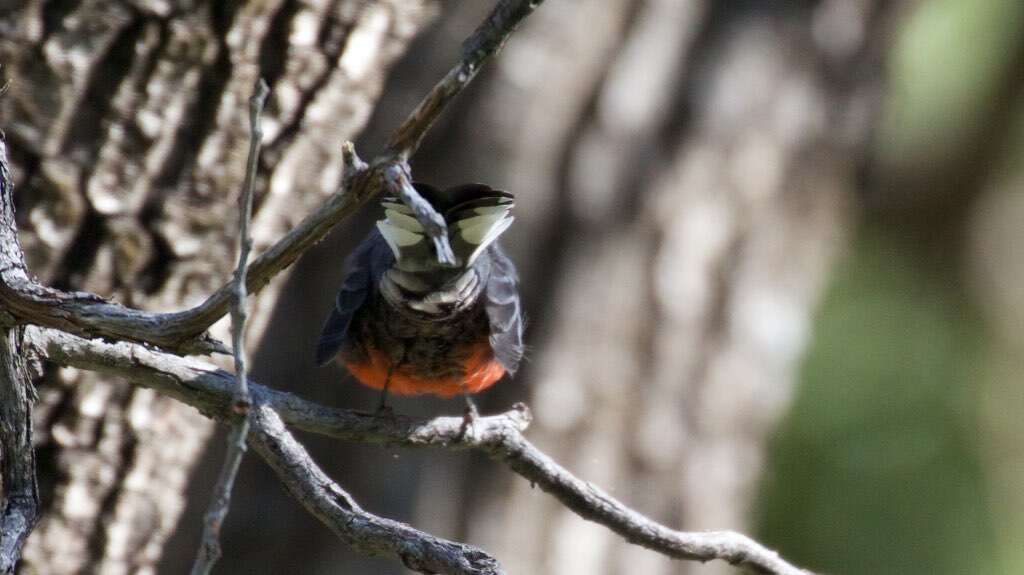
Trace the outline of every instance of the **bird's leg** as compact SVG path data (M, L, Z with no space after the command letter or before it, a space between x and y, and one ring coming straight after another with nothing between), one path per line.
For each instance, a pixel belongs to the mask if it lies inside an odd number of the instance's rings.
M392 414L393 412L392 408L387 405L388 391L391 378L396 364L392 361L389 365L384 384L381 391L379 404L376 413L379 415L385 415Z
M466 405L463 418L471 421L479 417L479 412L475 403L467 391L463 390L463 397Z
M470 394L464 383L462 395L466 405L463 417L463 423L461 427L461 435L464 436L469 432L471 433L475 422L479 416L479 412L477 407Z
M397 357L391 356L384 384L381 390L380 402L376 414L389 416L394 415L393 410L387 403L389 385L395 369L404 363L407 353L407 349L403 344Z

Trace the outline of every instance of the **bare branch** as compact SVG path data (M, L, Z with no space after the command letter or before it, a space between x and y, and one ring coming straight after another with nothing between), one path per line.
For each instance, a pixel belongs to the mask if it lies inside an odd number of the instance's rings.
M510 35L519 25L544 0L500 0L488 17L463 44L463 58L440 80L391 137L388 146L391 153L404 160L408 159L419 147L425 134L448 105L472 80L483 65L500 50Z
M405 524L376 516L361 509L355 501L323 472L312 460L306 451L285 428L280 416L270 407L258 404L254 411L254 426L251 442L254 448L277 473L291 494L340 538L357 551L370 555L384 554L398 557L409 568L420 573L473 574L478 575L503 573L497 561L485 552L475 547L438 538L414 529Z
M427 421L396 416L391 418L323 406L252 383L250 387L255 405L273 410L288 424L298 429L347 440L413 447L440 446L458 449L475 449L485 453L551 494L582 517L606 526L631 542L674 558L704 561L719 559L764 573L784 575L804 575L808 573L788 563L772 551L743 535L729 531L703 532L683 532L670 529L633 510L598 488L575 477L527 441L522 434L530 418L524 406L503 414L480 418L474 422L474 434L462 433L463 417L442 417ZM123 377L136 384L152 388L194 406L208 416L219 419L230 418L234 378L229 374L195 358L182 358L124 342L114 344L84 339L47 329L30 328L25 336L54 362Z
M248 269L245 285L249 293L256 294L279 273L291 265L308 249L324 238L334 226L345 220L378 194L385 185L385 173L396 167L408 174L407 159L418 147L425 133L450 102L473 78L482 65L497 52L521 21L540 4L540 0L501 0L489 16L464 43L462 59L429 93L392 136L388 151L367 166L351 150L351 144L346 144L344 185L274 245L254 259ZM4 270L0 272L0 305L21 322L44 325L86 337L99 336L152 344L177 353L227 353L227 349L205 331L228 311L233 295L233 282L227 282L196 307L178 312L150 313L128 308L91 294L62 292L38 284L26 274L11 274ZM440 217L428 203L414 201L418 195L398 186L395 194L411 200L410 205L430 232L442 264L453 260L445 228L434 225ZM0 243L7 244L12 238L0 233Z
M234 296L231 306L231 326L235 371L237 384L233 398L232 407L237 417L233 420L227 443L227 451L206 516L200 548L191 572L195 575L205 575L211 572L213 567L223 554L220 544L220 531L229 509L232 491L240 465L246 450L246 441L249 433L251 398L248 386L244 336L247 318L245 284L248 259L253 244L249 228L251 221L253 191L263 135L261 123L261 116L269 91L266 82L260 77L249 100L250 114L250 145L245 179L239 199L239 257L233 282Z
M501 0L488 17L463 44L463 58L431 91L417 106L391 137L387 152L378 157L369 165L360 160L350 142L344 144L344 181L340 189L329 197L322 206L308 216L275 244L256 258L249 267L246 284L249 291L254 294L267 285L272 278L295 262L301 254L324 238L334 226L348 218L381 192L385 185L411 207L438 247L439 261L445 263L451 251L442 219L427 202L416 202L419 195L410 185L407 190L400 182L390 185L386 181L390 170L392 180L396 179L396 170L408 177L409 170L407 162L430 127L447 106L469 83L483 64L498 52L513 31L543 0ZM205 330L227 312L231 296L231 285L226 283L201 304L190 310L157 316L160 320L166 320L172 324L174 336L180 339L187 339ZM155 341L133 338L134 341Z
M132 309L91 294L80 292L65 292L40 285L19 270L9 269L0 271L0 306L21 322L48 326L86 337L108 337L152 344L181 353L227 353L227 347L204 332L212 323L194 329L198 324L183 324L177 314L155 314ZM0 239L0 243L7 243L7 239Z
M234 406L236 410L247 412L251 402L246 377L245 340L244 334L247 318L246 302L247 292L246 286L247 266L253 242L249 228L251 223L254 186L263 135L261 121L261 116L269 91L266 83L261 77L257 82L249 102L250 110L250 146L245 181L239 201L239 255L233 284L234 288L234 296L231 307L232 333L232 342L236 375L238 382L234 400ZM240 439L244 444L244 434Z
M22 547L38 519L39 501L32 437L32 405L34 393L25 368L22 350L22 328L9 325L10 315L4 314L0 327L0 489L0 574L13 573L20 557ZM0 133L0 228L3 235L13 234L14 225L13 190L11 185L4 138ZM25 269L22 251L15 235L13 244L0 244L0 265L5 269Z
M424 573L451 573L471 575L488 575L501 573L496 560L478 548L441 539L414 529L401 523L378 517L362 510L348 494L332 481L314 464L305 451L283 426L277 413L305 409L331 409L252 383L250 387L253 403L252 429L249 441L279 475L286 486L305 506L344 541L363 553L389 555ZM182 357L156 351L128 342L111 343L84 339L52 329L29 326L26 330L25 340L35 351L57 363L122 377L135 384L153 389L193 406L211 418L227 421L235 417L232 403L237 380L229 373L195 358ZM341 416L370 421L374 417L335 409Z
M235 418L236 389L244 383L244 361L239 371L242 381L205 362L158 352L130 342L145 342L183 353L224 351L224 347L205 334L205 330L227 312L238 292L257 292L338 224L387 187L396 191L431 231L441 262L451 255L443 220L412 188L406 163L438 116L540 1L501 0L489 17L464 44L462 60L434 88L392 136L387 153L368 166L346 145L344 187L264 253L196 308L179 312L151 314L125 308L90 294L60 292L40 285L30 278L21 263L0 268L0 303L17 321L35 323L70 333L29 326L24 334L54 362L125 377L136 384L151 387L191 405L211 417L225 421ZM521 434L529 419L525 407L475 421L473 434L465 434L460 416L424 421L398 417L385 418L322 406L253 384L249 389L254 407L252 443L279 475L292 493L344 540L363 552L388 554L399 558L412 568L425 572L466 573L499 573L496 561L481 550L429 536L405 525L368 514L313 464L306 452L284 428L282 420L298 428L345 439L410 446L442 446L483 451L559 499L582 517L605 525L630 541L672 557L705 561L718 558L768 573L791 575L803 573L751 539L733 532L688 533L671 530L632 510L594 486L576 478L528 442ZM0 250L20 252L12 217L10 226L0 227ZM111 337L122 341L113 344L71 335Z
M759 573L786 575L806 575L810 573L789 564L776 553L744 535L732 531L683 532L670 529L635 511L594 485L577 478L525 439L520 432L485 436L474 445L553 496L583 518L604 525L630 542L674 558L702 561L720 559L734 565L748 567Z

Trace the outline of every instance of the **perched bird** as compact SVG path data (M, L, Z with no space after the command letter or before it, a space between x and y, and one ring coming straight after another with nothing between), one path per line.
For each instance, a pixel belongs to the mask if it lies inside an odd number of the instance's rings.
M467 184L443 190L417 182L415 188L447 222L455 266L440 265L434 245L411 210L397 199L384 198L385 216L349 257L345 279L321 334L315 357L320 366L335 358L364 385L381 390L381 409L386 406L387 394L431 394L447 397L463 393L471 410L475 410L468 396L492 386L505 374L514 374L523 355L523 316L521 312L516 269L496 241L512 222L513 195L481 184Z

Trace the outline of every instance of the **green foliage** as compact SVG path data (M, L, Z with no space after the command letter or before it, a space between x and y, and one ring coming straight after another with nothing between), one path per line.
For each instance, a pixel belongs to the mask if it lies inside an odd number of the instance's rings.
M775 439L761 499L760 531L768 544L777 546L789 560L824 572L842 574L990 574L992 527L986 504L976 428L975 375L985 358L980 321L951 286L950 278L936 277L919 268L883 239L865 234L849 260L841 264L820 314L792 413Z
M891 53L885 117L881 125L880 156L888 162L904 162L914 159L928 163L961 153L962 142L975 135L997 97L1000 86L1007 74L1014 74L1015 55L1024 39L1024 4L1019 0L930 0L915 7L903 24Z

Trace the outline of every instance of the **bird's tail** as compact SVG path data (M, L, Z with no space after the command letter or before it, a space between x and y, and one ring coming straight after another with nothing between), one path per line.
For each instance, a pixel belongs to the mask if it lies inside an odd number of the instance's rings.
M511 211L514 205L514 197L510 193L493 189L483 184L469 184L442 191L423 184L415 184L417 189L444 217L448 225L450 242L459 268L468 268L514 221ZM405 271L418 272L435 270L440 266L431 241L410 208L394 198L385 198L382 202L385 212L385 218L377 222L377 227L394 254L397 267Z

